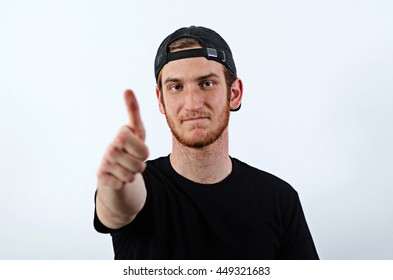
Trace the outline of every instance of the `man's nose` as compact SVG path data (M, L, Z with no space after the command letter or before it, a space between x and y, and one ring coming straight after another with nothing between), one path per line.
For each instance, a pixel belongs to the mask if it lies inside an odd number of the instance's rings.
M190 87L186 89L185 98L186 99L185 102L184 108L187 110L192 111L196 111L200 110L203 106L203 94L198 87Z

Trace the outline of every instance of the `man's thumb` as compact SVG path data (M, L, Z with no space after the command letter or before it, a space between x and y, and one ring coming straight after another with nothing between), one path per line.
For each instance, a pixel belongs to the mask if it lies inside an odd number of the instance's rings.
M129 120L129 125L131 129L135 132L140 139L144 141L145 139L145 131L142 120L140 114L139 104L138 103L135 95L133 91L128 89L124 92L124 99L126 104Z

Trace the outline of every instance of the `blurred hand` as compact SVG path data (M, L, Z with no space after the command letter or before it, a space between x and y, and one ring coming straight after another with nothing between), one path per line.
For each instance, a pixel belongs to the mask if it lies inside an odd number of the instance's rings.
M116 190L120 190L128 183L134 182L136 175L143 172L146 166L145 161L148 157L148 149L145 143L145 130L141 119L139 107L137 100L133 91L127 89L124 93L124 98L126 105L129 118L128 124L122 127L108 148L104 156L98 171L97 173L98 181L98 185L101 187L108 187Z

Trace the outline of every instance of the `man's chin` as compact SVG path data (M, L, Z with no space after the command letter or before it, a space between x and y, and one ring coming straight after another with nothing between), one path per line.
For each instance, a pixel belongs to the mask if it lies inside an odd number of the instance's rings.
M202 137L196 138L197 137L191 138L186 138L178 137L177 139L179 143L187 147L192 148L200 149L205 147L213 143L213 141L209 141L209 139L201 138Z
M194 133L193 133L187 137L181 135L173 134L176 140L182 145L190 148L201 149L215 142L218 139L209 137L206 133L195 133L195 130Z
M212 144L214 142L202 141L193 141L195 142L188 141L190 142L186 142L180 143L189 148L199 149L202 149Z

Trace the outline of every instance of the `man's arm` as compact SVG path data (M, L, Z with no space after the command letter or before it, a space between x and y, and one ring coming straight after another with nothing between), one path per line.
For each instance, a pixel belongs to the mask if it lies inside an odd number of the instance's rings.
M124 95L129 117L129 123L121 128L113 141L109 146L104 156L97 173L98 181L96 204L97 215L101 222L107 227L113 229L121 228L132 221L143 207L146 200L146 188L141 174L146 167L145 161L148 156L148 149L144 142L145 140L145 130L140 116L139 107L134 93L130 90L126 90Z

